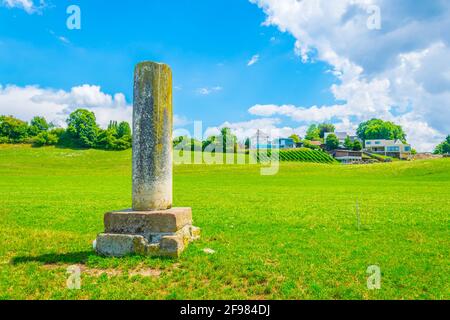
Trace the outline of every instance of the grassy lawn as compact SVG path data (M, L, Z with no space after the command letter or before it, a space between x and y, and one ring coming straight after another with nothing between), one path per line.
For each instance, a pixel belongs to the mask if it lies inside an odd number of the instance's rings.
M119 259L97 257L92 250L92 242L103 229L102 220L106 211L128 208L131 203L131 152L80 151L51 148L36 149L26 146L0 146L0 299L386 299L450 299L449 274L450 159L354 166L298 163L283 163L277 176L261 176L259 166L223 165L219 166L185 165L175 167L174 201L176 206L192 206L196 225L202 228L202 239L192 244L179 260L133 257ZM81 290L68 290L66 286L66 268L72 264L83 268ZM382 289L368 291L366 268L376 264L382 269ZM358 231L356 215L356 198L359 203L362 226ZM205 248L213 249L215 254L204 253Z

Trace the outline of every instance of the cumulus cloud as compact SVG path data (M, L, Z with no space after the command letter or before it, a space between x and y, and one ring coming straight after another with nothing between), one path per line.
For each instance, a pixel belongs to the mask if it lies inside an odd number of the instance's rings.
M267 15L266 25L276 26L283 32L288 32L296 39L295 50L304 63L318 60L328 63L339 83L329 88L339 103L328 106L255 105L248 111L255 115L265 116L284 115L298 122L332 120L339 126L351 128L358 122L374 117L379 117L403 124L410 140L419 150L428 151L450 130L450 66L447 62L450 58L450 33L441 31L450 29L450 3L445 1L427 2L418 7L416 1L404 0L395 1L383 0L336 0L332 1L316 0L250 0L261 8ZM382 22L380 31L368 27L368 21L373 18L373 7L380 9Z
M74 87L69 91L50 89L45 89L38 86L31 86L21 87L10 85L4 87L0 86L0 114L10 114L27 121L36 115L44 117L58 125L63 125L69 114L79 108L84 108L95 112L98 122L102 127L106 127L110 120L123 121L130 121L132 116L132 108L126 102L125 96L120 92L112 96L101 91L100 86L86 85Z
M255 64L259 61L260 56L258 54L253 56L252 57L247 64L247 66L251 66Z
M35 116L42 116L59 126L65 126L65 122L70 113L80 108L87 109L94 112L98 122L101 127L106 128L111 120L116 121L126 121L131 123L132 119L132 106L127 102L124 93L118 93L111 95L103 92L100 86L84 84L84 85L74 87L69 91L61 90L57 90L50 88L42 88L38 86L29 86L21 87L13 85L8 85L4 87L0 84L0 115L12 115L22 120L29 121ZM175 113L174 118L174 127L181 127L191 123L188 119Z

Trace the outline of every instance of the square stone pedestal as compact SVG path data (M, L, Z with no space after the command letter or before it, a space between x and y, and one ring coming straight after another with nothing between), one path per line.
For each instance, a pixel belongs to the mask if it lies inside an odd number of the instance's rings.
M139 255L156 256L179 257L189 243L200 237L200 229L192 225L192 212L191 208L173 208L168 210L142 212L138 211L128 210L106 213L104 218L105 232L97 236L95 247L99 255L118 257L135 254Z

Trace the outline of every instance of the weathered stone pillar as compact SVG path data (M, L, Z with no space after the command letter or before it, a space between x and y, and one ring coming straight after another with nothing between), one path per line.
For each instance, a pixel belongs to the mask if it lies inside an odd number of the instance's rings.
M136 65L134 79L133 134L133 209L105 213L104 219L105 232L98 235L94 245L98 254L119 257L131 254L178 257L190 242L199 238L201 230L192 225L192 208L172 208L173 155L172 136L173 119L172 102L172 76L170 68L166 65L152 62L144 62Z
M133 122L133 210L139 211L158 210L164 210L172 207L172 157L172 130L173 124L172 113L172 73L170 67L164 64L149 62L143 62L136 66L134 77L134 99Z

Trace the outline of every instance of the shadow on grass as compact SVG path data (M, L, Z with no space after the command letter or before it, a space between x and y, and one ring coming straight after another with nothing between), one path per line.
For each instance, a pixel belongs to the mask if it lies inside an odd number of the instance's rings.
M72 265L79 264L84 265L88 262L90 258L116 259L112 257L98 256L95 252L91 251L83 251L81 252L75 252L71 253L59 254L54 253L37 256L20 256L12 258L10 262L11 265L17 265L36 262L45 265L52 265L67 264ZM167 257L146 257L135 255L123 256L122 259L129 258L148 258L152 260L169 261L177 261L177 258Z
M91 256L95 256L95 253L92 251L84 251L82 252L77 252L61 254L48 254L37 256L21 256L12 258L10 263L13 265L26 264L26 263L37 262L47 265L56 264L85 264Z

